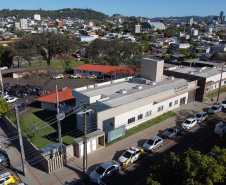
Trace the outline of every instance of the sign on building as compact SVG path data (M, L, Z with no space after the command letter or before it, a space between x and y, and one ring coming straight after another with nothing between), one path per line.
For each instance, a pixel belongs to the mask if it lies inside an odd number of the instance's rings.
M107 142L109 142L118 138L124 135L125 135L125 125L123 125L115 129L108 132L108 138Z

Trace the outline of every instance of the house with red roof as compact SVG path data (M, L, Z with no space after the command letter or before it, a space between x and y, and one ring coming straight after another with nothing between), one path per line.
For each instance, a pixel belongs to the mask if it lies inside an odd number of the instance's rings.
M95 75L99 78L103 78L104 79L112 77L118 78L127 76L132 75L136 75L140 73L140 69L134 68L125 67L119 66L98 65L90 64L85 64L72 68L74 70L74 74L79 74L83 76Z
M76 97L72 96L72 89L65 87L63 88L59 88L57 89L58 95L59 107L60 111L62 111L66 112L72 108L75 104L75 98ZM56 90L54 90L49 93L42 96L35 100L41 102L41 108L44 109L53 111L57 111L56 96Z

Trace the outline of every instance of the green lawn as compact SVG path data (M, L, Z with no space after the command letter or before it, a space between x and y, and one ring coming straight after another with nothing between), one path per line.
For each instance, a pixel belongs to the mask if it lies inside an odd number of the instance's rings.
M168 112L158 117L154 118L139 125L130 129L126 130L125 135L108 143L105 144L105 146L108 146L121 140L122 139L126 138L130 136L147 128L152 126L169 118L176 115L176 113L171 111Z
M84 64L84 61L78 61L72 60L69 66L69 68L71 68ZM63 68L61 61L60 60L58 61L51 61L51 66L61 68ZM35 62L30 64L33 66L40 66L40 64L39 62ZM30 67L28 63L24 63L26 64L22 64L21 67ZM41 64L43 66L47 66L47 62L45 61L44 60Z
M208 100L208 98L203 98L202 102L204 102Z
M215 92L208 94L207 97L210 98L216 97L218 95L218 91L215 91ZM220 94L226 92L226 87L224 87L220 89Z
M20 121L22 132L38 149L40 149L56 142L58 142L57 123L55 117L56 113L51 111L42 110L38 110L24 116L20 116ZM76 116L77 115L73 114L64 119L61 123L62 133L62 140L65 145L66 145L70 144L74 142L74 138L82 136L82 133L76 129ZM14 125L16 125L16 122L14 114L9 112L6 116L10 118ZM37 128L42 128L35 132L33 131ZM54 123L50 125L49 124L49 123Z

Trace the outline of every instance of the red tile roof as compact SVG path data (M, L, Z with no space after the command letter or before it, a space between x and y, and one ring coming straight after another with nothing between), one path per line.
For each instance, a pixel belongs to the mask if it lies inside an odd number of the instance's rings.
M83 65L78 66L71 69L81 70L92 71L98 72L102 72L102 74L113 75L116 73L135 74L133 73L138 74L140 73L140 69L135 69L127 67L116 66L100 65L87 64L83 64Z
M75 98L76 97L72 96L72 89L68 88L67 88L63 90L62 89L64 88L58 88L58 96L59 102L65 102L67 105L66 101L69 102L72 100L75 100ZM42 96L36 99L38 101L53 103L56 103L56 90L54 90L49 93Z

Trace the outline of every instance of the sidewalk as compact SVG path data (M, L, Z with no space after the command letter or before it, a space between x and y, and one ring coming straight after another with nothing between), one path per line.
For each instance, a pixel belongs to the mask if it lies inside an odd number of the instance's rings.
M177 112L177 115L146 129L131 136L111 145L101 150L88 155L88 171L92 171L100 164L107 161L114 159L118 159L122 152L132 146L137 146L137 145L141 146L146 140L152 136L156 135L160 135L165 129L176 125L180 126L184 119L190 116L195 116L193 115L202 110L206 111L210 108L212 104L215 103L217 98L215 97L213 102L210 99L203 103L201 102L193 102L178 108L172 111ZM73 158L69 164L65 167L54 172L48 175L44 172L39 170L32 165L28 167L28 171L26 176L23 176L22 173L18 173L22 181L28 184L37 185L41 185L47 184L52 185L73 184L77 181L81 180L83 178L82 171L83 158ZM14 153L10 157L14 157L18 164L19 156L19 152L13 147L7 147L7 150L10 150L10 153ZM219 98L219 102L223 101L226 97L226 93L222 93ZM21 167L19 170L21 171Z

